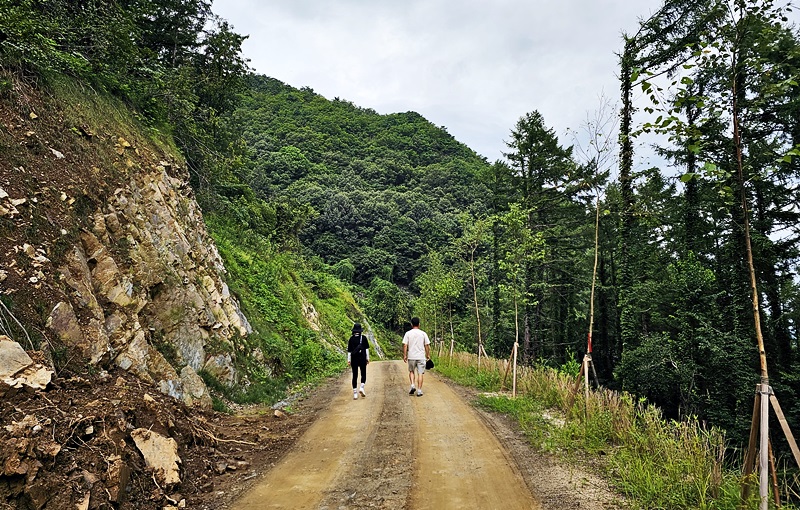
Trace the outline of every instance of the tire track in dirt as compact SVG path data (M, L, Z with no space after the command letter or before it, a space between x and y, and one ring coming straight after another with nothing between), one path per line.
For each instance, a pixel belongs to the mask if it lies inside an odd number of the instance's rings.
M317 509L325 493L334 483L338 476L349 471L348 464L352 463L352 453L363 447L363 439L371 436L383 406L383 392L378 392L366 399L353 400L349 383L333 396L335 400L298 441L294 448L249 492L231 507L240 510L287 509ZM376 389L383 387L381 370L375 370L372 364L373 370L367 374ZM340 381L345 381L344 375Z
M468 405L446 384L434 377L426 376L424 386L425 393L423 397L412 402L416 421L415 450L416 475L408 508L415 510L432 510L473 508L478 509L533 510L542 508L530 492L514 460L493 433Z
M398 361L373 362L368 367L367 398L352 399L349 372L338 380L341 387L328 408L298 441L295 447L250 492L230 507L237 510L288 509L307 509L330 510L372 508L421 510L428 509L444 510L469 508L488 509L540 509L522 478L512 457L469 405L436 376L426 375L423 397L409 396L406 364Z
M382 362L369 364L367 387L374 387L373 392L381 391L383 406L377 423L370 435L362 444L356 444L355 463L351 470L338 478L335 486L322 501L320 510L346 508L350 509L371 508L400 509L405 507L412 481L412 467L410 462L413 446L412 405L405 389L406 375L397 369L396 363ZM382 384L380 389L369 384L373 373L369 370L380 371ZM368 392L368 398L372 398L372 394Z

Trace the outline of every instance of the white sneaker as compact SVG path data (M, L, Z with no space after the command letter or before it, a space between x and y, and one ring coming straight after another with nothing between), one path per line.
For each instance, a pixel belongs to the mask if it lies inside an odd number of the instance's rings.
M364 397L366 397L366 394L364 388L360 388L359 391L360 394Z
M420 397L423 396L423 393L421 389L418 389L416 392L416 396Z
M353 399L356 400L358 399L358 394L359 393L355 392L353 394Z

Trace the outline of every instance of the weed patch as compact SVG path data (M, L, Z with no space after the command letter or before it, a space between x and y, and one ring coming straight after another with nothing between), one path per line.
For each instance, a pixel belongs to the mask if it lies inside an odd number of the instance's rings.
M725 463L726 446L724 433L717 429L707 429L695 421L679 422L664 420L659 410L643 401L636 401L627 394L602 389L590 391L588 400L581 391L572 396L575 378L572 366L563 370L544 367L518 367L517 396L513 398L509 391L510 381L504 381L506 370L506 361L482 358L480 371L477 367L477 356L458 352L452 358L444 357L437 360L437 372L460 384L491 392L479 395L478 406L514 417L534 448L570 458L580 458L603 470L610 483L635 508L726 510L758 508L758 497L753 497L742 506L740 499L740 481L739 470ZM571 409L566 409L566 402L575 401ZM783 508L797 508L784 502Z

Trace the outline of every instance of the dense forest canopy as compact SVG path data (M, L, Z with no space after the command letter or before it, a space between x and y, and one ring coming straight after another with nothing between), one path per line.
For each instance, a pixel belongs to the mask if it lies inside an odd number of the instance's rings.
M251 90L234 117L251 150L249 171L242 177L260 199L295 201L312 207L315 215L300 233L304 245L331 265L348 261L354 266L353 282L367 287L375 277L407 287L422 269L424 255L452 241L459 233L459 213L474 215L486 209L487 188L478 179L487 166L475 153L414 112L382 116L344 101L329 101L308 89L298 90L271 79L258 76L251 79Z
M523 363L562 366L585 353L594 267L596 218L598 247L593 335L594 361L602 384L648 398L675 419L694 416L725 429L736 442L746 437L758 364L743 225L742 195L747 206L765 345L773 386L783 396L792 426L800 420L798 364L798 157L800 153L800 47L797 29L788 24L783 6L764 0L690 2L670 0L620 41L620 146L577 151L561 142L538 111L524 112L509 132L504 160L490 163L415 112L384 115L337 98L331 100L248 70L239 36L201 0L52 1L24 0L0 5L2 70L30 77L66 72L126 101L152 129L172 134L191 164L193 184L212 224L270 257L305 261L311 283L330 277L350 285L375 323L400 333L411 314L421 315L434 341L505 357L519 341ZM666 164L663 168L634 168L633 146L642 132L649 132ZM618 179L609 179L609 151L619 155ZM0 76L0 91L8 92L12 81Z

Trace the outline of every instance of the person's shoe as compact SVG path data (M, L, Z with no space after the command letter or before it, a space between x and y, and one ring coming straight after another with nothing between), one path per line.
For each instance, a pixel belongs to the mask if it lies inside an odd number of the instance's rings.
M409 395L414 395L416 391L415 387L413 386L411 386L411 388L409 392Z
M358 399L358 393L354 391L353 395L353 399L356 400Z
M420 397L423 396L423 393L421 389L420 389L416 391L416 396Z
M362 395L360 396L366 397L366 394L364 388L360 388L359 391L359 393Z

